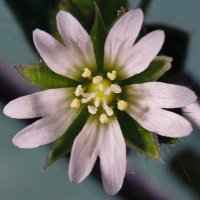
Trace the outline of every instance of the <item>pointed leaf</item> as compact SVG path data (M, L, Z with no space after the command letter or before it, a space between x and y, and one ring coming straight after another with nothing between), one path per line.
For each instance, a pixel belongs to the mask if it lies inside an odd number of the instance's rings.
M122 80L121 83L123 85L128 85L132 84L148 82L157 80L159 78L167 71L171 68L172 57L162 56L158 56L151 62L148 68L144 71L131 77L127 79Z
M159 146L156 134L153 133L148 131L138 124L134 119L129 116L126 112L116 111L116 114L126 142L129 147L135 149L139 151L147 156L151 157L155 159L159 159L160 155L159 154Z
M102 12L103 19L106 25L106 27L110 28L113 23L116 19L118 15L118 11L122 9L127 9L128 5L128 1L126 0L109 0L105 1L99 0L97 2L100 8L100 9Z
M106 25L106 26L110 28L117 16L119 10L123 7L123 8L127 8L128 5L127 0L111 0L105 1L99 0L93 1L95 0L61 0L59 6L59 10L64 10L69 12L73 14L89 32L90 29L92 24L90 23L93 21L94 11L94 2L96 2L102 12L103 20L105 21Z
M26 79L29 81L31 81L34 85L38 86L43 89L62 88L69 87L73 87L78 85L78 82L63 76L57 74L52 71L48 68L46 64L42 63L38 63L40 64L28 64L17 66L17 69L20 74Z
M86 108L84 108L79 115L74 121L67 131L59 138L54 142L51 149L43 166L44 169L57 160L65 155L70 151L75 138L79 133L85 124L89 116L89 114Z
M83 26L87 31L90 31L91 29L92 24L93 20L94 6L94 1L92 0L62 0L61 2L60 0L59 7L58 5L59 10L63 10L71 13Z
M100 11L97 5L95 3L95 18L93 26L90 34L93 44L95 55L97 63L97 64L98 69L101 73L103 69L104 53L104 45L107 33L105 28L104 23L102 19Z

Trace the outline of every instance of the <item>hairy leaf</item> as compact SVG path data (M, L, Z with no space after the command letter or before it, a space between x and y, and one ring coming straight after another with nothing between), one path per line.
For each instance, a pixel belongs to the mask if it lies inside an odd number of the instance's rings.
M69 87L73 87L78 85L78 82L61 75L55 73L49 69L45 63L41 63L37 64L26 64L18 66L17 67L18 72L26 79L36 86L38 86L43 89L62 88Z

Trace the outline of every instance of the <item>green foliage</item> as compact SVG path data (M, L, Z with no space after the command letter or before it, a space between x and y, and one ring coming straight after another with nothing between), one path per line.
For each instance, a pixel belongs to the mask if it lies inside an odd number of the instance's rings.
M116 20L118 13L119 10L121 10L121 8L126 9L128 6L128 1L126 0L107 0L105 1L100 0L96 1L100 8L103 18L104 21L106 25L106 27L110 28L115 20Z
M82 0L84 1L76 0L61 0L58 6L58 10L64 10L71 13L83 26L88 32L91 30L92 22L93 24L94 8L94 1L90 0Z
M95 0L62 0L59 4L58 9L67 11L71 13L76 17L78 21L80 21L87 31L90 32L94 21L95 13L95 7L97 7L93 5L98 5L102 14L103 20L105 23L106 27L110 28L112 25L117 16L119 10L123 7L123 8L127 8L128 2L127 4L127 0L109 0L105 1L99 0L93 1Z
M53 143L52 147L45 162L43 166L44 169L57 160L65 155L70 151L75 138L81 130L85 124L89 116L89 114L87 110L87 108L84 108L79 115L74 121L65 133Z
M104 58L104 45L107 33L105 27L104 23L102 19L100 11L97 5L95 3L95 18L93 26L90 34L93 44L95 55L96 57L97 67L100 73L101 71L102 73L104 62L103 64Z
M121 83L123 85L127 85L141 83L149 82L154 81L158 79L167 71L171 68L172 57L162 56L158 56L152 61L147 69L142 72L131 77L127 79L122 80Z
M30 45L33 45L32 38L32 33L34 29L39 28L48 32L50 31L50 21L52 17L51 15L53 10L55 10L57 6L57 0L39 0L41 1L31 0L5 0L6 4L11 8L9 9L12 13L14 17L15 15L15 20L17 20L20 26L20 28L24 33L25 37L27 38Z
M63 76L55 73L48 68L46 64L42 63L38 63L40 64L28 64L17 66L17 69L20 74L34 85L38 86L43 89L61 88L77 86L78 84L78 82Z
M135 149L149 157L153 158L154 159L158 159L160 158L159 149L159 145L158 140L156 134L153 133L148 131L141 126L132 118L125 112L117 111L116 109L116 114L121 128L127 145L131 148Z

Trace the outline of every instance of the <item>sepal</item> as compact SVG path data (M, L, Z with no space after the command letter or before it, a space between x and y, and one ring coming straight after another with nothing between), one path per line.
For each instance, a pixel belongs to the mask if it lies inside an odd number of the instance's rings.
M150 64L147 68L147 69L142 72L131 77L123 80L121 82L122 85L126 85L142 83L154 81L158 80L161 76L171 68L171 63L173 59L171 57L163 56L157 56Z
M69 87L75 87L80 83L76 81L68 78L64 76L57 74L50 70L45 63L42 62L38 64L26 64L20 65L16 67L18 72L20 73L20 75L32 83L32 84L37 86L41 88L42 89L64 88Z
M121 129L127 145L131 148L137 150L145 155L154 159L158 159L160 158L159 145L158 141L157 136L156 134L149 131L145 129L137 123L134 119L129 116L126 112L116 111L116 113Z

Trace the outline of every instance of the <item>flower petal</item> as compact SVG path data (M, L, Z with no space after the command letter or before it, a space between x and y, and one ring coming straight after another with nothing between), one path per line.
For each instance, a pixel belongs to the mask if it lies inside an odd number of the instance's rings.
M195 101L197 97L193 91L183 86L173 85L174 84L169 84L158 82L147 82L149 83L137 84L132 85L125 87L128 89L127 91L129 98L130 96L130 101L134 102L137 98L140 102L144 102L144 104L153 105L156 107L163 108L175 108L184 107L191 103Z
M200 127L200 106L199 101L198 103L197 101L183 108L184 115L190 119L199 127Z
M97 123L90 118L89 119L89 120L84 127L77 137L75 139L72 148L71 152L71 156L69 166L69 178L71 182L79 183L81 182L88 176L92 169L95 163L98 153L98 142L99 132L98 134L99 123Z
M85 60L85 64L91 66L91 65L95 66L95 56L94 54L92 42L90 37L86 31L78 21L69 13L64 11L60 11L57 15L57 24L58 30L67 48L69 48L72 52L74 49L75 45L80 49L82 54L83 54Z
M132 46L136 39L138 35L142 25L143 19L143 14L141 9L137 9L135 10L129 11L124 14L114 25L110 31L107 37L105 44L105 62L108 62L109 64L104 66L108 68L110 67L108 66L115 64L117 56L121 48L127 48Z
M150 131L154 132L160 135L170 137L181 137L189 135L191 133L192 129L191 125L186 119L179 115L175 113L165 110L154 107L145 106L137 105L138 106L133 105L129 105L128 109L127 110L128 114L132 117L142 126L146 129Z
M100 158L101 172L103 184L105 190L107 194L112 195L116 194L121 188L123 183L124 178L126 169L126 147L124 139L122 135L120 127L116 119L113 119L115 120L109 122L108 125L102 125L100 128L100 137L101 137L99 146L100 148L100 152L99 154Z
M148 67L150 63L156 56L160 50L164 42L164 40L165 36L163 31L159 30L150 33L145 36L136 43L132 48L122 49L120 51L117 60L118 58L118 65L121 66L122 73L125 74L123 78L127 78L139 73L143 71Z
M71 96L73 95L72 88L64 88L66 89L60 88L62 89L53 89L47 90L18 98L10 102L5 106L3 113L9 117L21 119L32 118L41 117L49 114L52 113L58 112L62 110L67 108L70 102Z
M38 29L36 29L33 33L33 40L36 47L40 55L45 62L51 70L58 74L77 80L80 73L79 70L80 66L84 65L83 60L83 56L80 51L76 50L77 51L71 51L67 48L62 45L50 35L47 33Z
M57 114L46 116L43 118L37 121L31 125L25 128L16 134L12 141L17 146L21 148L35 148L41 145L47 144L53 142L65 132L73 121L77 116L79 113L75 110L70 109L69 111L66 110Z

